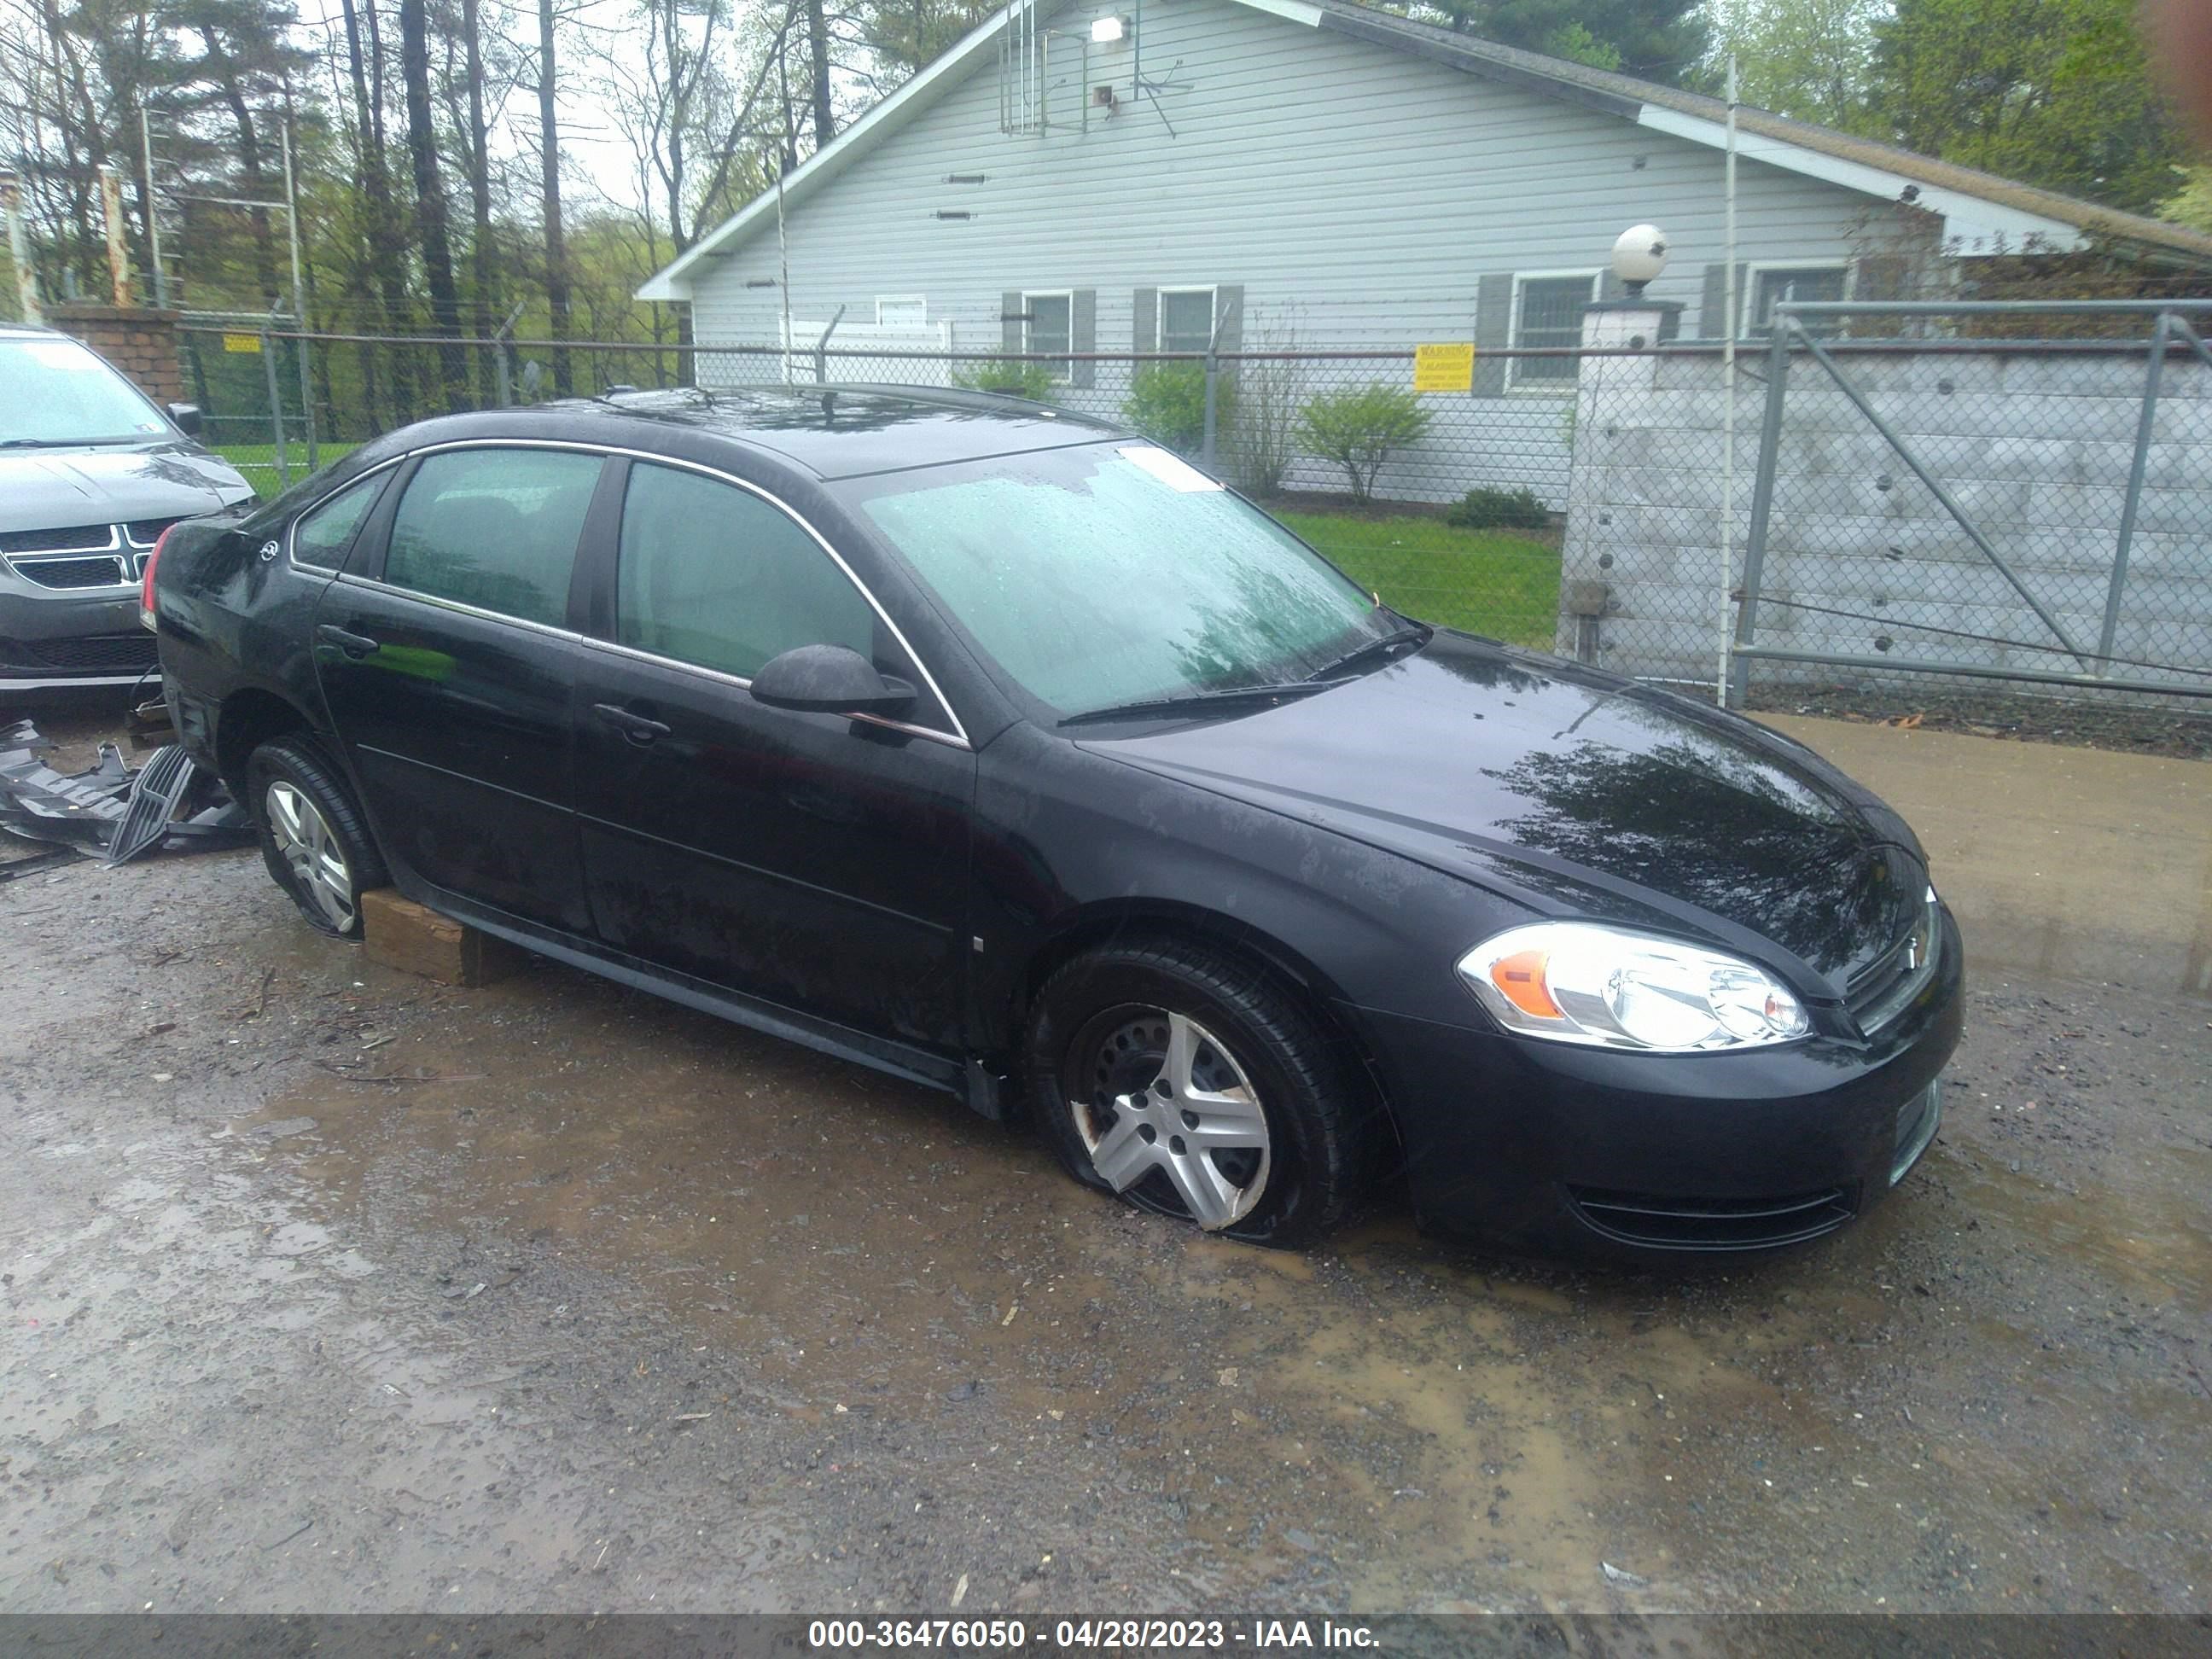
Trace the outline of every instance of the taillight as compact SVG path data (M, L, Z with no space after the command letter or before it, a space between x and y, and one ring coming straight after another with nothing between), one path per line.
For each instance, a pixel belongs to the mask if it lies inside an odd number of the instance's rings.
M157 629L155 591L156 567L166 543L174 528L173 525L161 532L151 552L148 556L142 573L139 617L142 625L150 631Z

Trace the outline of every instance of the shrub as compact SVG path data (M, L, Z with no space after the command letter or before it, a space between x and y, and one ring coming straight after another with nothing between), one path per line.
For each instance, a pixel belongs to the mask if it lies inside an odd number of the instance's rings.
M1307 403L1299 418L1299 442L1311 453L1345 468L1354 501L1364 503L1370 500L1379 470L1390 452L1417 443L1426 433L1431 417L1411 392L1372 383L1367 386L1322 393Z
M1469 489L1462 501L1445 513L1446 522L1464 528L1538 530L1549 526L1551 515L1541 500L1525 486L1509 490L1490 487L1478 487Z
M1202 363L1150 363L1137 368L1121 410L1125 422L1163 446L1189 457L1197 458L1203 447L1205 404L1205 372ZM1224 375L1218 377L1216 390L1217 445L1229 428L1233 416L1235 401L1233 383Z
M1037 402L1051 402L1057 385L1046 365L1036 362L997 359L992 361L956 366L951 374L951 384L957 388L1013 396Z
M1249 358L1237 367L1236 418L1226 453L1230 471L1240 489L1263 497L1279 494L1296 456L1297 421L1307 395L1304 365L1294 356L1300 345L1294 312L1272 326L1255 330L1247 349L1264 355Z

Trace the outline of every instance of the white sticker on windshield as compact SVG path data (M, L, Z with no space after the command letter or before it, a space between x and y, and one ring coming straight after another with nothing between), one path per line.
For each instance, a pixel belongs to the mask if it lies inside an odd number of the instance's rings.
M48 368L82 371L90 367L88 352L77 346L59 342L32 340L24 348L33 361Z
M1181 493L1196 493L1221 490L1224 486L1208 477L1171 453L1153 446L1130 446L1118 448L1117 453Z

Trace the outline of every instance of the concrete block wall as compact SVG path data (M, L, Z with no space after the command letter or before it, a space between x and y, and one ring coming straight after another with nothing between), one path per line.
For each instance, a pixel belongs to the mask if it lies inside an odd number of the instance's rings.
M1591 579L1607 583L1607 609L1595 629L1562 606L1556 647L1631 676L1711 682L1736 607L1723 596L1741 584L1765 392L1765 353L1741 356L1736 420L1736 534L1724 562L1720 518L1724 384L1717 356L1684 353L1583 360L1563 553L1563 593ZM2046 624L1816 362L1800 354L1790 368L1758 619L1758 641L1793 649L2078 672ZM2094 653L2102 623L2148 366L2144 352L1960 354L1934 350L1838 356L1844 371L2076 644ZM2170 669L2212 670L2212 379L2200 360L2174 356L2166 362L2113 653L2169 666L2166 672L2115 667L2114 674L2202 683ZM1850 681L1853 670L1758 663L1753 680Z
M185 401L176 334L180 313L172 310L70 303L46 307L46 320L50 326L79 339L106 359L158 404Z

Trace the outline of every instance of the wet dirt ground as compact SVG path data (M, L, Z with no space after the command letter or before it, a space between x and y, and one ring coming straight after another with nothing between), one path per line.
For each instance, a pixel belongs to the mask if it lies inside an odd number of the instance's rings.
M2206 1609L2212 1580L2212 1006L2167 967L2066 978L2046 951L1980 960L1942 1139L1896 1197L1843 1237L1782 1261L1684 1276L1583 1273L1471 1253L1418 1237L1395 1201L1318 1251L1289 1255L1221 1243L1088 1196L1042 1150L928 1093L548 964L491 988L458 991L387 972L304 927L249 853L33 872L0 889L0 1608L115 1610L997 1609ZM2024 902L1965 845L1949 856L1958 894Z

